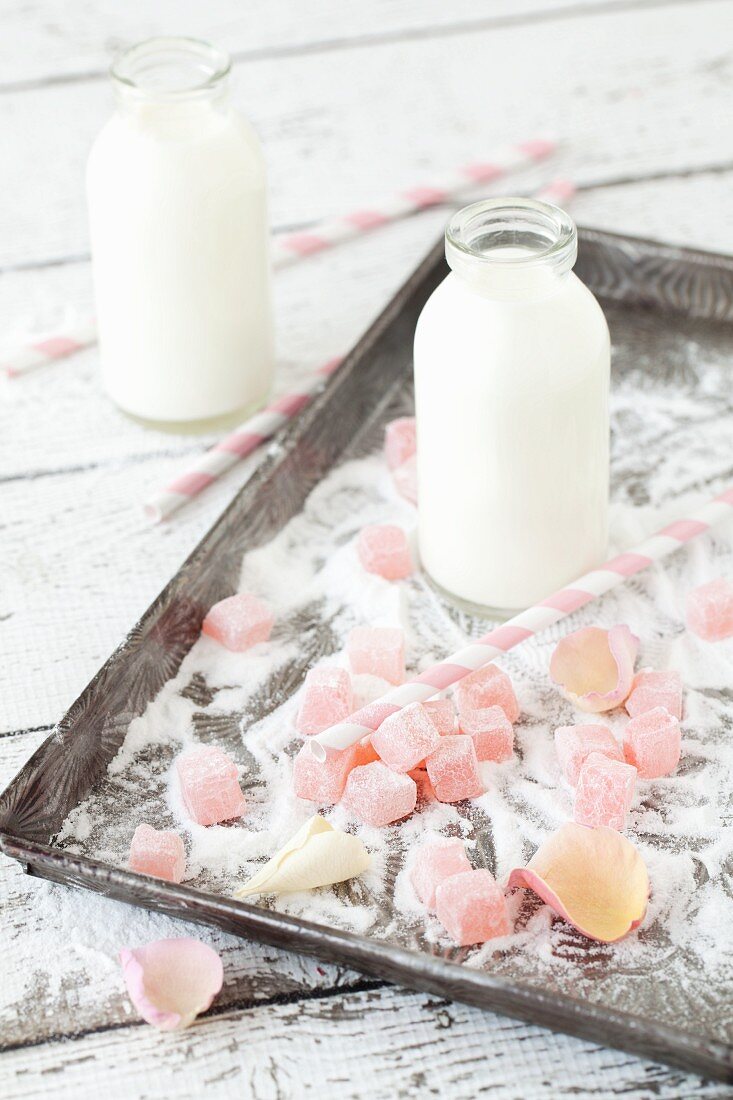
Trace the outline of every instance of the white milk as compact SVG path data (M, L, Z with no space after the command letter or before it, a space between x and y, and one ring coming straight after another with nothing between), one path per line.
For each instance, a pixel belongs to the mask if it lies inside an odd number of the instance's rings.
M204 44L184 39L154 39L131 49L111 69L119 108L99 134L90 153L87 178L94 281L104 383L111 397L124 411L155 421L201 421L236 411L252 411L264 402L270 390L274 364L264 164L254 130L228 103L225 86L229 65L228 56Z
M446 255L452 271L429 298L420 317L415 336L415 374L418 457L419 538L422 563L433 580L454 597L489 608L514 609L529 606L604 560L606 554L609 450L608 398L610 353L608 327L597 301L571 270L577 251L577 234L571 220L556 208L532 200L510 199L477 203L456 214L446 233Z

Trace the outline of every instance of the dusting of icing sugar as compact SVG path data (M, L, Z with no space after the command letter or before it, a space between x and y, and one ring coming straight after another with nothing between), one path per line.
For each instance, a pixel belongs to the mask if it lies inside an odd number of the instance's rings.
M371 869L357 880L306 893L255 902L318 923L376 937L633 1012L637 1004L663 1018L667 1008L683 1006L713 1032L730 1026L699 993L705 984L720 990L733 979L733 924L726 915L730 905L731 811L728 793L733 762L733 692L730 678L733 642L712 647L683 631L684 593L713 575L733 575L731 531L721 528L502 658L522 707L513 761L481 765L487 793L469 804L445 805L420 798L415 815L384 830L356 824L341 805L322 811L334 826L358 833L373 856ZM312 492L304 509L267 545L245 556L240 587L266 600L277 614L273 638L242 654L230 653L205 636L194 645L176 676L133 724L101 787L67 818L58 840L66 847L123 864L135 826L142 820L183 833L188 851L187 884L228 896L292 836L317 808L292 795L292 759L302 742L294 727L299 686L308 667L321 662L343 664L345 636L357 624L401 626L406 632L407 668L417 671L487 630L486 621L448 607L419 572L396 585L362 570L354 539L364 524L390 522L414 532L415 510L396 494L380 454L344 462ZM676 775L638 784L627 833L647 862L653 887L647 916L641 929L614 946L589 943L530 894L516 891L509 899L517 933L474 949L452 949L436 918L426 915L408 881L414 849L432 835L464 838L471 861L504 880L513 867L524 865L542 840L572 816L572 798L555 757L552 735L555 727L585 720L549 683L548 659L560 636L583 625L611 626L623 622L641 639L640 666L679 669L685 688L682 759ZM675 495L671 487L695 483L690 470L701 470L714 488L729 466L729 422L709 416L715 386L706 383L693 395L673 386L646 390L634 373L621 378L614 395L614 476L619 487L611 511L614 551L624 549L699 503L699 488ZM240 822L205 828L187 820L170 766L178 751L194 743L216 743L238 762L249 811ZM641 488L631 479L632 457L660 432L669 443ZM354 685L359 704L381 695L387 685L360 675ZM627 716L614 711L603 718L619 737ZM705 448L699 449L696 421L705 421Z

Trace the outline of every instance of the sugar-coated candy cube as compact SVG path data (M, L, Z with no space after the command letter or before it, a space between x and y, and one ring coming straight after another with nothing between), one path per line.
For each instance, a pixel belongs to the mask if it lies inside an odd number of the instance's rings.
M514 742L513 726L500 706L494 705L489 707L466 711L461 718L461 731L472 738L478 760L500 762L511 758L513 754Z
M682 687L680 674L676 671L657 671L650 669L643 669L635 676L630 694L626 701L626 710L632 718L661 706L679 720L682 714Z
M201 825L209 825L242 817L246 808L245 800L239 785L237 765L227 753L215 746L200 746L183 752L177 759L176 764L184 805L191 818Z
M697 587L688 594L686 608L686 620L688 629L705 641L718 641L733 636L733 583L724 578L719 578Z
M410 550L406 534L401 528L395 525L367 525L360 532L357 542L357 550L360 561L366 571L383 577L388 580L397 580L408 576L413 570Z
M473 741L469 735L455 735L442 738L434 751L427 757L426 764L428 774L438 800L442 802L455 802L467 798L478 797L484 790L478 767L478 760Z
M681 732L678 720L663 707L657 707L630 720L625 728L623 738L625 758L631 764L635 766L640 777L649 779L663 776L672 772L679 762L681 747Z
M570 726L563 726L556 729L554 738L557 757L566 780L572 787L577 784L580 770L586 758L593 752L599 753L623 763L625 754L609 728L601 724L579 724Z
M466 855L463 842L457 838L441 841L435 841L424 844L417 852L411 870L410 881L420 901L432 912L435 908L437 887L446 879L452 876L473 869Z
M304 682L302 699L296 720L296 727L299 732L307 736L314 735L344 720L354 710L352 689L350 677L347 670L334 666L311 669L307 674Z
M293 766L293 791L298 797L316 802L320 805L333 805L341 799L349 772L355 766L359 756L359 745L352 746L342 751L329 753L323 762L318 761L307 742L295 758Z
M412 456L399 466L393 470L393 480L398 493L412 504L417 505L418 501L417 474L417 468L416 457Z
M518 720L520 711L511 681L506 673L493 663L489 664L466 676L457 684L456 697L459 714L462 718L467 711L482 709L497 705L501 707L512 724Z
M633 766L608 757L594 751L585 760L581 768L575 793L574 820L579 824L593 827L606 826L620 831L624 828L627 812L632 802L637 772Z
M402 684L405 674L404 637L402 629L387 627L356 627L350 632L347 643L347 652L352 670L356 675L365 673L376 676L393 684Z
M411 704L385 719L372 735L372 744L385 764L397 772L408 772L414 768L434 750L440 742L440 735L426 708L420 702Z
M380 761L353 768L348 777L342 802L359 821L372 826L383 826L404 818L414 810L417 799L417 785L410 776L393 771Z
M136 828L131 844L129 858L129 866L131 870L179 884L185 876L186 856L183 839L173 831L158 830L144 823Z
M423 704L430 717L441 736L449 735L456 732L455 713L452 700L445 698L443 699L431 700Z
M477 869L462 872L445 879L436 889L436 910L438 918L456 945L465 946L481 943L494 938L510 934L511 926L504 892L487 870Z
M389 469L394 469L401 465L416 453L416 421L414 417L404 417L391 421L385 428L385 455Z
M268 641L274 622L273 614L264 602L250 593L242 593L221 600L212 607L206 616L202 625L202 631L231 651L242 652L259 642Z

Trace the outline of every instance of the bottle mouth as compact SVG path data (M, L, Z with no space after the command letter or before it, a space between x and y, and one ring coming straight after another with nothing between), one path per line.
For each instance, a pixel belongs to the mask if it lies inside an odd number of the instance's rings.
M446 258L451 268L458 273L479 281L490 273L498 279L502 272L519 274L529 269L542 268L561 274L571 269L577 257L577 230L571 218L558 207L535 199L509 197L484 200L472 204L457 212L448 224L445 237Z
M119 55L111 65L110 74L117 89L125 94L143 98L174 100L205 96L220 86L230 72L232 62L226 52L206 42L187 37L155 37L136 44Z

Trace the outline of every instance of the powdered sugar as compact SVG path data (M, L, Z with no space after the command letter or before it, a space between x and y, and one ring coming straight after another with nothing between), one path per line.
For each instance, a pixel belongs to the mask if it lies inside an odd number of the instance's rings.
M733 703L729 686L733 643L706 644L683 631L684 593L712 575L733 574L731 531L722 530L693 544L502 659L515 687L523 715L515 729L515 758L479 766L487 792L472 802L453 806L419 799L416 812L404 822L384 829L357 825L342 804L325 812L332 824L358 833L374 856L369 873L337 887L256 902L317 922L387 939L418 950L438 950L449 958L622 1008L676 1020L686 1013L722 1036L728 1027L713 994L730 983L733 937L727 917L730 808L728 794L733 756ZM400 626L406 631L408 669L420 669L488 628L485 621L445 605L420 572L397 584L363 572L353 542L362 525L383 522L414 527L415 510L392 488L375 434L374 453L346 461L313 491L304 509L270 544L246 556L239 587L265 599L277 616L272 639L238 655L204 637L192 648L177 675L132 726L101 787L66 821L59 840L65 846L121 865L139 821L182 831L186 838L189 885L228 895L293 835L316 808L292 795L292 758L303 743L294 726L300 684L309 663L346 664L343 645L351 628L362 625ZM548 681L548 659L560 635L585 624L611 626L624 621L641 640L640 665L679 670L685 686L682 759L675 775L639 783L627 830L648 863L654 893L641 931L612 946L591 944L527 894L509 898L518 931L470 951L452 949L435 918L426 915L408 883L411 852L430 835L464 838L471 861L502 879L512 867L524 864L543 838L572 816L572 800L554 754L553 728L583 720ZM700 386L692 390L684 374L652 389L639 369L622 371L614 393L615 442L612 529L615 549L620 550L688 510L726 474L729 464L729 428L718 363L699 366ZM241 822L206 828L191 822L184 811L169 767L180 749L197 743L221 745L237 761L248 810ZM353 681L358 703L384 691L384 683L360 675ZM618 738L627 716L613 711L604 717Z

